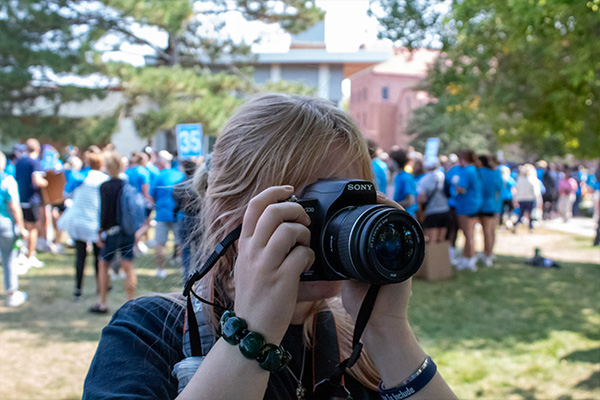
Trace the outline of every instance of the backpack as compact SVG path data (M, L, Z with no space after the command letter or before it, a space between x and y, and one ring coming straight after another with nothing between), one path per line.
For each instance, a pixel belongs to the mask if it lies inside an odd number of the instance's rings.
M120 192L117 208L117 220L119 225L124 232L129 235L133 235L144 223L146 215L145 200L142 194L136 190L133 186L125 182Z

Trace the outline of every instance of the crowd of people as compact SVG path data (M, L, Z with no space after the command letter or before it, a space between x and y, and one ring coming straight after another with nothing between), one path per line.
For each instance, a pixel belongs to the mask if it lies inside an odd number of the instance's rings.
M476 271L478 260L487 266L493 266L494 257L495 232L498 226L516 233L519 225L527 223L529 231L533 231L536 221L559 218L566 222L574 215L580 215L580 204L586 194L593 193L593 219L598 220L600 212L600 178L598 169L587 169L582 166L559 165L541 160L534 164L526 163L520 164L501 162L489 155L477 155L471 150L460 151L454 154L426 159L413 149L395 149L388 153L379 148L372 139L369 144L373 170L380 190L385 192L421 222L430 244L449 240L449 261L458 269L468 269ZM480 223L483 236L483 252L475 253L475 225ZM456 253L456 241L459 230L463 233L465 241L461 256ZM593 245L598 245L600 240L597 236Z
M186 233L177 228L177 223L191 212L189 206L183 208L180 197L172 195L177 184L192 176L200 160L187 160L180 163L185 171L181 173L171 154L166 151L155 152L149 147L128 157L120 156L110 145L103 149L93 146L81 151L75 148L67 148L62 155L50 144L40 145L38 140L32 138L17 146L8 158L1 152L0 165L2 184L0 208L0 235L5 288L8 306L19 306L27 299L26 293L18 290L18 276L26 273L31 268L41 268L45 264L37 258L37 252L62 253L66 244L75 248L73 301L79 301L83 294L83 283L88 252L92 256L99 300L89 311L96 313L108 312L107 299L111 281L123 279L128 299L134 299L137 279L133 264L134 256L148 252L149 247L154 249L157 267L156 276L162 278L167 277L165 247L171 232L174 238L175 251L171 260L180 261L182 256L181 235ZM134 233L125 232L121 225L119 215L121 190L130 185L142 200L145 217L139 228ZM155 227L153 237L148 239L150 226ZM189 253L185 262L187 275Z
M170 260L181 262L183 278L190 273L190 246L182 240L192 235L191 217L200 214L186 185L203 159L178 162L166 150L155 152L149 147L128 157L119 156L110 145L105 150L92 145L84 151L70 147L62 155L50 144L40 145L36 139L30 139L0 159L3 200L0 205L0 232L2 239L2 261L7 304L17 307L26 300L26 293L18 290L18 275L45 264L36 257L37 251L61 253L65 242L75 248L75 284L73 296L76 301L81 298L87 254L92 253L99 300L89 311L107 313L107 295L110 282L124 278L128 297L133 299L137 280L132 261L135 255L143 254L154 248L158 278L166 277L165 246L172 231L176 250ZM426 159L413 149L395 149L386 154L372 139L367 141L378 190L386 194L419 220L430 243L449 242L449 259L457 269L476 270L478 261L492 267L494 259L495 232L498 226L515 231L526 221L531 232L537 220L560 218L566 222L580 211L581 201L587 193L593 193L595 221L600 213L600 181L596 170L539 161L534 164L512 164L500 162L493 156L475 154L468 150L449 155ZM120 232L117 217L117 197L126 182L144 198L146 219L133 236ZM64 175L64 189L56 204L42 196L42 190L50 185L46 178L52 173ZM482 252L475 253L475 224L481 224L484 247ZM461 254L457 254L456 243L458 231L463 233L465 241ZM153 238L147 238L151 226L155 227ZM22 247L16 245L18 238L24 239ZM64 242L63 231L69 235ZM600 244L598 236L593 244Z
M62 155L50 144L40 145L36 139L30 139L0 160L3 200L0 205L0 233L2 237L2 261L7 304L17 306L26 301L26 293L18 290L18 275L45 264L36 257L37 251L61 253L65 242L75 248L75 284L73 296L76 301L81 298L87 254L92 253L100 302L89 311L107 313L107 295L111 280L125 279L127 296L133 299L137 280L132 261L135 255L143 254L154 248L158 278L166 277L165 246L172 231L175 245L174 259L182 264L182 277L190 273L190 246L182 239L192 236L191 218L199 213L184 181L191 181L201 160L184 160L178 164L166 150L155 152L149 147L128 157L119 156L110 145L105 150L92 145L83 152L75 148L67 148ZM468 150L449 155L426 159L412 149L395 149L386 154L372 139L367 141L378 190L386 194L419 220L430 243L449 242L449 259L457 269L476 270L478 261L492 267L494 259L495 232L498 226L515 231L526 221L531 232L536 221L559 218L566 222L580 211L581 201L587 193L594 193L594 218L598 220L600 189L599 171L539 161L534 164L508 164L487 155L477 155ZM118 194L127 181L144 198L146 219L134 235L123 235L117 222ZM46 178L52 173L64 175L64 189L56 204L42 196L42 190L50 185ZM475 224L481 224L484 247L482 252L475 253ZM458 231L463 233L465 241L461 254L457 254L456 243ZM153 238L147 239L150 226L155 227ZM15 243L20 236L24 241L19 250ZM63 231L68 235L63 244ZM600 244L598 236L593 244Z

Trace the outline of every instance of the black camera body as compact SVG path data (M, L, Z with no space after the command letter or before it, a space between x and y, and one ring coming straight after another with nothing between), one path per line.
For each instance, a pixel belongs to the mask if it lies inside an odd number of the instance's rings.
M301 276L301 281L326 281L350 279L381 285L401 282L411 277L421 266L424 256L424 236L420 225L410 214L397 208L385 205L377 204L377 195L373 182L361 180L322 179L305 188L297 202L303 206L305 211L310 216L311 245L316 257L313 266Z

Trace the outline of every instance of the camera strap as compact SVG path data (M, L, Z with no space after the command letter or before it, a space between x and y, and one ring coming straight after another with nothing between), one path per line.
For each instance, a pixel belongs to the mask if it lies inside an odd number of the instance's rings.
M192 303L191 294L200 301L219 309L225 309L214 303L204 299L195 293L193 286L197 281L201 279L213 268L217 261L225 252L240 236L242 225L240 224L232 231L220 242L216 245L215 249L204 264L201 269L195 272L188 278L183 291L183 296L187 297L187 319L191 350L192 356L202 356L202 348L198 326L194 309Z
M354 330L352 343L353 349L351 355L337 365L331 377L316 384L315 393L316 398L344 399L349 398L349 391L340 383L347 368L351 368L360 357L363 345L360 340L370 317L381 285L371 285L368 290L362 303L358 314ZM196 317L192 302L191 294L200 301L215 308L224 310L226 308L202 298L193 289L193 285L207 274L214 266L218 260L226 251L240 236L242 226L240 224L216 245L215 249L201 268L188 278L182 294L187 298L187 322L192 356L203 356L201 340Z
M347 368L351 368L357 361L361 354L363 346L360 339L365 329L375 304L376 299L381 286L379 285L371 285L368 290L362 303L357 317L353 334L353 338L352 345L353 349L351 355L346 359L339 363L331 377L318 383L315 388L315 398L344 399L349 398L349 394L345 388L341 385L341 381Z

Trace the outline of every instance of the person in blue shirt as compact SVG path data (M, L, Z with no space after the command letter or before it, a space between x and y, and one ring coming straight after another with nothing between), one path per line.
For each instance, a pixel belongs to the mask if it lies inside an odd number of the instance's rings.
M6 304L10 307L17 307L25 302L27 295L25 292L19 291L18 273L16 269L16 258L13 249L18 233L22 234L24 239L28 239L28 232L25 228L20 204L18 187L14 177L3 172L6 164L6 158L4 153L0 152L0 255L2 263L4 290L6 297Z
M71 197L75 189L82 185L84 181L87 177L89 173L92 169L89 165L89 156L92 154L100 154L103 152L96 146L90 146L83 154L82 159L83 167L78 170L75 170L71 172L64 189L65 194L67 197Z
M385 194L387 190L387 182L388 168L385 162L378 158L377 154L378 146L375 141L371 139L367 139L369 154L372 160L372 166L375 178L375 182L377 190Z
M146 219L143 225L138 230L135 235L134 246L136 253L146 253L148 248L146 244L141 241L148 231L150 227L151 218L150 217L153 207L153 200L150 194L151 182L151 177L149 171L144 167L147 157L144 153L139 153L135 152L129 160L129 167L125 172L129 184L133 186L137 191L143 195L146 200Z
M495 242L495 232L497 221L497 215L500 211L501 207L501 199L500 195L503 185L503 179L500 171L496 170L492 159L485 155L479 155L477 162L478 170L481 179L482 197L481 208L479 214L479 220L483 228L484 244L484 256L483 260L486 266L492 267L493 263L493 249Z
M586 186L587 176L587 171L583 165L580 165L573 169L572 173L572 177L577 181L578 185L577 190L575 194L576 195L575 200L572 207L572 215L577 216L581 214L580 209L580 205L583 198L583 194L582 189Z
M394 191L393 200L403 206L407 212L415 217L418 207L416 200L417 194L416 184L413 175L405 170L405 168L409 160L407 152L402 149L391 152L390 156L397 164L399 171L394 179Z
M417 184L425 175L426 171L424 167L424 163L422 159L422 155L418 152L416 157L412 158L412 174L415 180L415 184Z
M173 158L169 152L163 150L159 152L156 163L161 172L156 179L149 193L154 200L156 225L155 230L155 253L157 268L156 276L162 278L166 277L165 262L165 246L168 240L169 231L173 231L175 236L175 244L179 246L178 234L174 212L176 205L173 195L173 189L176 184L184 180L185 176L182 172L171 168L171 162Z
M513 199L516 192L516 181L512 178L510 169L507 165L502 165L497 168L502 178L502 187L500 193L500 201L499 222L501 226L505 225L510 228L512 225L512 221L510 218L514 210L514 201Z
M41 148L39 141L33 138L29 138L26 142L27 155L20 158L16 165L15 178L18 184L19 194L26 229L29 233L28 250L28 258L25 263L29 267L41 267L45 264L36 258L35 254L39 231L39 226L41 202L41 197L39 188L47 186L48 182L43 176L42 168L39 159Z
M459 160L462 167L456 186L457 195L456 198L456 212L458 217L459 227L463 232L465 239L462 258L457 263L457 269L469 269L476 272L476 262L474 240L474 228L479 216L481 209L482 202L481 181L475 162L475 156L472 150L468 150L459 152Z
M146 168L142 165L141 154L134 153L129 162L129 168L125 172L128 178L128 183L134 187L140 193L146 198L149 196L150 186L150 174Z
M455 153L453 153L448 156L448 160L450 164L445 176L445 191L448 196L448 204L450 209L449 213L447 235L447 239L449 242L449 257L452 265L457 265L456 250L456 242L458 231L458 218L456 212L456 198L457 194L456 189L456 185L458 182L460 172L462 168Z
M13 177L14 179L15 175L15 164L17 160L17 155L16 157L15 153L11 153L6 156L7 162L6 160L6 165L4 169L4 173Z
M78 183L79 181L83 182L81 171L83 167L83 162L80 157L74 156L69 156L65 165L65 179L68 181L65 185L64 192L65 198L70 193L72 193L79 184Z
M40 211L40 229L37 248L47 250L55 254L62 251L62 246L60 243L62 233L57 226L57 221L65 210L64 197L64 186L63 189L63 194L60 199L51 199L50 203L44 204ZM59 153L54 146L48 144L44 144L39 158L45 179L49 176L61 174L66 177L64 173L65 168ZM54 238L50 237L52 226L54 233ZM49 186L49 192L56 188ZM51 185L58 185L56 182Z
M595 172L594 178L593 185L594 192L593 197L594 205L594 216L598 223L597 228L596 236L593 243L594 246L600 246L600 161L598 167Z

